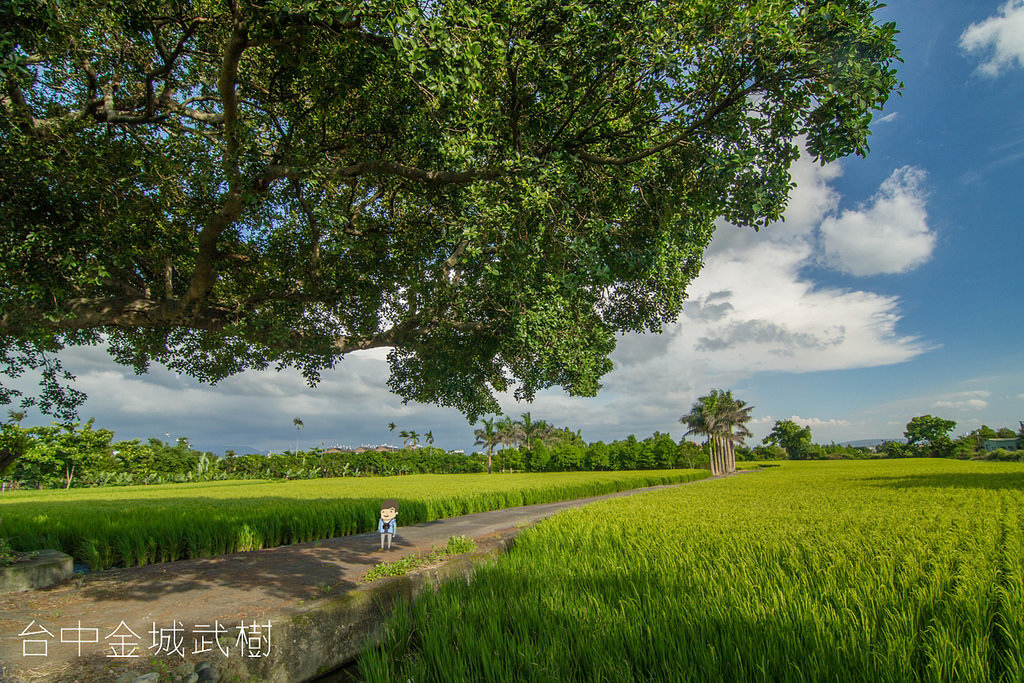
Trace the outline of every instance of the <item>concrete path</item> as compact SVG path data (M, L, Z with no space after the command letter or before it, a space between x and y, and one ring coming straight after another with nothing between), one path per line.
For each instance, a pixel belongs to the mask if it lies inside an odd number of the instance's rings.
M240 624L262 623L309 609L310 602L332 598L363 585L360 579L381 561L391 561L447 543L448 537L461 535L481 539L535 523L559 511L615 497L686 485L679 484L644 488L587 498L497 510L399 527L391 551L379 551L379 533L369 533L203 559L180 561L80 575L52 589L0 595L0 680L112 680L125 664L145 663L154 655L164 654L178 637L189 662L201 658L203 625L214 628L217 623L230 629L232 646ZM111 657L111 653L127 654L133 644L138 658ZM28 654L45 650L46 656ZM75 640L94 641L76 645Z

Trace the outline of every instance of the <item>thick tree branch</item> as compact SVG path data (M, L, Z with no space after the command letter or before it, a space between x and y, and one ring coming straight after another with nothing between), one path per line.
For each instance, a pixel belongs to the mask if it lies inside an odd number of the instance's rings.
M241 21L235 28L226 46L218 83L218 89L221 99L227 151L225 162L225 171L232 184L236 186L238 174L238 151L239 145L237 129L238 106L236 89L239 63L242 55L248 44L247 26Z
M205 306L187 313L182 311L177 301L134 296L103 297L70 299L63 307L66 316L53 321L50 313L29 310L17 318L6 315L0 317L0 335L18 336L37 323L44 323L49 330L64 332L110 327L130 328L135 327L182 327L206 330L220 330L231 321L231 312L225 308L217 306Z
M214 214L200 233L196 264L190 282L188 290L178 303L182 310L191 309L207 298L216 280L216 262L218 258L217 241L225 229L235 222L245 206L240 191L231 190L227 194L218 212Z
M232 33L225 48L218 86L222 104L226 146L224 169L229 185L229 189L219 210L211 218L200 232L197 258L188 289L179 302L182 309L193 309L208 296L216 280L216 262L218 258L217 242L223 231L237 220L244 207L238 163L239 140L236 128L238 112L236 86L239 61L247 45L247 28L244 22L239 22Z

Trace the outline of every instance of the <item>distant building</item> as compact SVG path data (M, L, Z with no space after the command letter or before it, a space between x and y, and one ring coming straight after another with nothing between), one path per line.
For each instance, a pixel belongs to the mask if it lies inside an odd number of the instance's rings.
M324 451L325 454L344 453L350 451L336 447L331 447Z
M1024 449L1024 439L1016 438L998 438L985 440L983 447L986 452L990 452L1001 449L1012 451Z

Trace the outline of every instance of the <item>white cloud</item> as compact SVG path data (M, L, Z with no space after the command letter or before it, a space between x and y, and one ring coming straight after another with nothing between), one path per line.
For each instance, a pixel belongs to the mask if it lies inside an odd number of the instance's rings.
M987 57L978 67L979 72L990 77L995 77L1005 68L1012 68L1015 64L1024 67L1024 0L1011 0L1000 7L998 13L977 24L972 24L961 34L960 47L969 53L984 53Z
M961 411L966 410L981 410L988 407L988 402L980 399L968 399L959 401L937 401L933 404L933 408L940 409L957 410Z
M804 418L793 414L789 419L793 422L801 426L808 426L813 428L824 427L849 427L852 423L847 420L831 418L832 419L808 418Z
M982 410L988 407L989 403L986 399L991 395L991 392L984 390L976 390L972 391L965 391L943 396L940 400L935 401L932 405L934 409L959 411L974 410Z
M786 220L755 232L720 223L699 277L692 283L681 320L667 327L662 335L625 335L612 357L617 368L605 378L605 388L600 397L585 401L562 399L556 409L569 421L584 413L590 422L608 425L609 432L622 432L621 424L638 434L672 425L697 397L715 387L734 388L734 395L744 399L743 382L760 372L803 372L871 367L904 362L930 349L922 340L899 333L899 299L867 291L819 287L800 272L804 267L817 261L817 229L823 219L835 211L841 198L831 183L842 174L839 164L820 166L803 157L793 164L792 175L797 185L786 211ZM841 431L853 424L808 417L808 424ZM544 414L556 407L546 395L538 398L537 406ZM756 416L753 425L771 425L775 419Z
M822 220L821 231L826 263L846 273L859 276L905 272L927 261L930 257L935 244L935 234L928 228L924 191L922 187L925 175L921 170L907 166L894 170L882 185L869 204L858 209L843 211L838 217L830 216Z
M878 119L874 123L878 124L890 122L894 120L898 117L898 112L892 112Z

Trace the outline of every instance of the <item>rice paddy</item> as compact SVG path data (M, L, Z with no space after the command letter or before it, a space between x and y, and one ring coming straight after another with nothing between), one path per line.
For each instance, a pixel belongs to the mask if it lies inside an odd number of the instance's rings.
M392 618L383 647L366 650L358 664L367 681L784 681L1024 681L1024 464L913 460L786 463L765 471L602 502L561 513L522 533L512 551L477 571L471 583L454 582L427 593Z
M128 487L4 492L0 497L0 534L10 539L15 550L25 551L46 548L60 549L96 571L114 566L137 566L186 558L204 557L360 533L375 529L382 499L395 498L399 503L399 525L407 525L475 512L596 495L645 486L692 481L709 475L706 470L666 470L660 471L432 475L280 481L232 481Z

